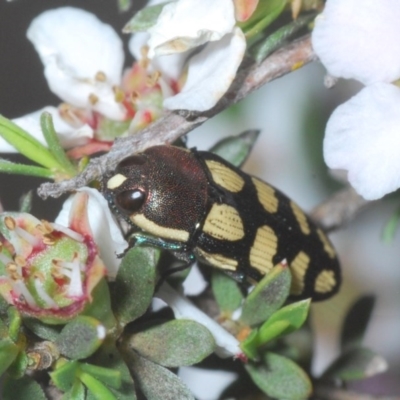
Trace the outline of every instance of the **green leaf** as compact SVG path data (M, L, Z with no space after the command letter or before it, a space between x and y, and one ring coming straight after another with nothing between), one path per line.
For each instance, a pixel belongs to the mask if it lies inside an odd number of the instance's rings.
M77 380L76 380L71 389L64 393L62 400L86 400L85 388L81 381Z
M55 386L64 392L68 392L72 390L77 381L77 375L79 367L79 362L73 361L59 360L56 364L54 371L49 374Z
M123 33L131 33L135 32L146 31L150 28L156 23L159 16L163 8L169 2L163 2L165 3L160 3L156 5L144 8L135 14L133 18L125 25L123 29Z
M5 380L3 387L2 400L46 400L46 396L38 383L30 377L24 376L23 378L16 380L9 378Z
M101 382L95 378L91 375L85 372L79 373L79 377L82 382L88 389L93 395L95 399L100 400L117 400L114 394Z
M7 313L9 321L9 334L11 339L15 342L17 342L20 334L21 322L22 324L21 316L20 314L15 307L9 307L7 311Z
M215 347L215 341L211 333L202 325L194 321L188 320L173 320L151 328L133 335L127 341L126 345L135 350L142 356L158 364L168 367L175 367L191 365L200 362L214 351Z
M113 307L114 312L121 325L125 325L143 315L149 306L151 302L154 291L156 279L156 268L160 253L158 249L147 247L134 247L128 251L121 263L116 279L111 288Z
M262 279L248 296L243 304L242 314L239 320L243 323L250 326L255 326L265 321L278 309L282 306L289 294L291 281L291 275L288 267L282 264L278 264Z
M305 321L308 315L311 299L308 299L299 301L286 306L277 311L260 327L259 331L260 345L262 345L273 339L290 333L300 328Z
M229 162L237 167L241 167L247 159L260 133L260 130L248 130L236 136L231 136L223 139L216 143L209 151L220 156Z
M0 115L0 136L26 157L40 165L49 169L54 170L62 169L57 161L48 149L44 146L36 139L10 120Z
M0 341L0 376L3 375L6 370L7 370L17 357L18 354L20 350L18 346L9 338L5 338Z
M267 57L280 47L286 42L288 38L305 26L314 19L316 14L315 13L300 17L286 25L280 28L272 34L260 42L253 48L251 52L257 63L260 63Z
M91 317L85 316L79 316L64 326L64 327L55 342L61 354L71 359L81 359L86 358L93 354L99 347L102 343L105 337L105 329L103 325L101 325L99 321Z
M59 325L50 325L43 322L35 318L26 317L23 321L25 326L34 333L34 334L43 339L55 342L63 327Z
M15 359L7 371L8 374L12 377L16 379L23 377L26 372L27 369L29 364L29 359L27 355L24 351L20 351Z
M361 344L370 319L375 303L375 296L363 296L354 303L346 315L343 325L341 335L341 345L342 353L352 348L360 346Z
M82 363L80 366L80 370L87 373L91 375L97 379L103 382L108 386L118 389L121 387L122 380L121 379L121 372L117 370L114 370L110 368L101 367L93 364Z
M31 190L29 191L23 195L21 197L19 200L19 212L26 213L30 213L32 207L33 191Z
M243 300L243 295L236 281L221 271L213 268L211 283L213 292L217 303L221 311L225 313L231 313L240 307Z
M392 243L400 222L400 207L393 212L385 226L382 233L382 241L388 244Z
M20 164L11 162L7 160L0 158L0 172L5 173L12 174L16 174L30 176L34 176L49 179L53 179L55 175L50 169L40 167L31 165Z
M47 112L43 112L40 119L41 127L44 137L48 145L50 151L54 157L63 168L63 170L67 172L72 176L76 175L77 171L76 169L67 156L61 144L54 127L52 118L51 114Z
M124 12L128 10L132 5L132 1L130 0L118 0L118 8L120 12Z
M257 364L250 361L245 367L255 384L265 393L269 396L275 398L282 400L304 400L308 398L312 391L311 381L305 372L295 363L287 358L274 353L268 352L265 355L263 364Z
M371 377L379 373L381 373L387 370L387 363L381 356L366 348L354 348L341 355L324 373L322 377L324 379L339 379L343 381L350 381L363 379Z
M91 359L91 362L108 369L112 369L119 372L122 381L121 386L117 389L111 385L109 387L111 391L115 395L118 400L136 400L135 387L131 374L125 362L120 353L117 349L114 342L111 338L107 338L104 343Z
M254 13L250 19L242 23L239 23L238 26L241 27L246 37L247 38L251 38L259 34L263 30L271 24L283 12L288 0L260 0L258 5Z
M110 330L116 327L116 320L114 316L113 312L111 308L111 300L109 286L106 280L102 279L96 286L92 292L92 302L88 303L81 315L84 315L92 317L98 320L109 330Z
M131 368L135 378L141 390L144 394L147 400L196 400L189 390L179 378L169 370L142 357L132 352L129 357L132 363Z

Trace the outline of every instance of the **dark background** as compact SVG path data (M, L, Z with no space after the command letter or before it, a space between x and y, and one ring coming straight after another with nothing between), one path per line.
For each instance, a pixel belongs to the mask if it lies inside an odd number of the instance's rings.
M146 0L133 0L133 6L128 12L119 12L117 0L16 0L12 1L0 0L0 113L8 118L15 118L42 108L47 105L58 105L61 101L50 92L43 74L43 66L33 46L26 37L26 32L32 19L43 11L64 6L75 6L95 13L99 19L113 26L118 33L133 14L134 10L142 7ZM37 178L0 174L0 200L5 210L10 211L18 209L18 203L21 196L30 190L35 190L43 180ZM33 200L33 214L39 218L45 218L51 220L57 215L60 208L60 200L49 199L44 202L35 193ZM14 154L10 155L1 154L0 156L13 161L26 162L23 157ZM126 46L129 36L120 34ZM125 61L129 64L133 60L129 58Z

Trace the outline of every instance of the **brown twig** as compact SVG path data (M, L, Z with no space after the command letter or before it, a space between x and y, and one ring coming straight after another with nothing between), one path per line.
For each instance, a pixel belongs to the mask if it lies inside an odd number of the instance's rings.
M363 393L359 393L352 391L341 389L325 386L316 386L314 389L314 393L313 398L320 400L400 400L400 396L376 396L370 395Z
M104 156L92 159L86 169L80 174L72 179L56 183L45 183L39 187L38 193L42 198L53 197L58 197L65 192L74 190L85 185L94 180L98 179L107 171L114 168L119 161L132 153L141 151L150 146L172 142L184 135L233 104L238 102L263 85L296 69L316 59L311 46L310 36L309 35L284 47L265 59L262 63L248 66L243 65L230 89L213 109L201 114L182 111L178 112L166 112L164 116L136 135L116 140L110 152Z
M335 193L329 198L318 206L314 208L310 215L311 217L316 223L327 231L331 231L346 224L350 221L360 212L373 203L373 202L365 200L364 198L357 194L353 188L349 186Z

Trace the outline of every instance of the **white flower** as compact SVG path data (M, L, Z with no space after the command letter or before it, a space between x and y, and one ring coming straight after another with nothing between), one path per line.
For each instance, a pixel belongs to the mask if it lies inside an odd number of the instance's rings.
M400 77L400 47L397 42L400 35L400 3L396 0L328 0L322 15L317 18L315 27L312 36L312 45L318 56L330 74L336 77L353 78L365 84L370 84L376 82L392 82Z
M100 256L107 268L107 275L109 279L114 279L117 273L121 259L116 256L122 254L128 245L122 234L120 229L115 220L104 197L95 189L85 187L78 190L86 192L89 196L88 209L89 223L95 241L99 249ZM74 194L71 197L66 200L61 211L55 221L56 224L61 225L68 226L70 210L73 203Z
M390 83L400 78L400 49L397 38L400 37L400 3L395 0L376 1L370 0L327 0L324 12L317 20L312 36L312 43L315 51L330 74L336 77L354 78L368 85L355 96L335 110L327 125L324 143L324 157L328 167L336 169L344 169L348 171L348 180L358 193L368 200L375 200L400 187L400 114L398 110L400 102L400 89Z
M121 104L115 101L114 86L120 83L124 58L122 42L111 26L103 23L92 14L81 9L70 7L63 7L44 12L34 19L28 29L27 36L34 46L40 57L45 68L44 73L51 90L64 101L78 107L90 108L112 119L121 120L125 118L125 110Z
M174 79L183 73L182 68L177 75L176 71L188 60L188 75L187 80L180 93L164 100L164 107L170 109L183 109L199 111L205 111L213 107L228 89L235 77L238 68L243 58L246 46L245 36L236 25L233 0L204 0L200 2L196 0L179 0L165 5L155 24L148 31L149 36L147 43L149 48L148 57L152 60L153 68L161 71L164 79ZM172 77L163 65L164 60L175 65ZM131 43L131 50L134 54L138 54L137 46L140 42L139 40ZM206 45L196 55L190 58L192 51L201 45ZM171 59L171 55L178 55L182 56Z
M368 200L375 200L400 187L400 89L394 85L383 83L379 83L366 87L351 99L337 108L331 116L326 128L326 135L324 141L324 155L326 163L331 168L348 170L348 180L358 193Z

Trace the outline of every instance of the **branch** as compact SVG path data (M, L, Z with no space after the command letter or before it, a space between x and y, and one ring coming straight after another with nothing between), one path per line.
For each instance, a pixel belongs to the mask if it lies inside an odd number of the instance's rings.
M98 179L107 171L115 168L118 162L129 155L155 145L170 143L202 124L215 115L246 97L251 93L265 84L294 70L299 68L317 59L311 47L310 35L308 35L280 49L267 58L260 64L242 65L230 89L218 103L215 107L202 114L183 111L167 112L159 119L139 133L125 138L117 139L108 154L91 160L86 169L80 174L72 179L56 183L46 183L41 185L38 190L38 194L44 199L48 197L58 197L65 192L74 190L85 185L94 180Z
M373 203L373 202L365 200L364 198L357 194L353 188L349 186L335 193L329 198L318 206L314 208L310 215L313 220L326 231L331 231L344 225L350 221L360 212Z

